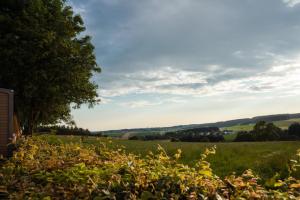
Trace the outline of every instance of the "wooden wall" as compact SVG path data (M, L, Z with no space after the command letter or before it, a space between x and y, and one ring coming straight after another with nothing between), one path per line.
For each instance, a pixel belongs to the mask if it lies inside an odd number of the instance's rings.
M13 100L12 91L3 89L0 89L0 154L4 156L6 156L8 152L7 151L7 145L11 142L10 139L12 138L13 130Z

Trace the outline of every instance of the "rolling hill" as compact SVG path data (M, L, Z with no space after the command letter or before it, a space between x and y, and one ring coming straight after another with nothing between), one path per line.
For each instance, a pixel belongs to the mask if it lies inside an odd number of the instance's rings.
M286 129L291 123L296 122L300 122L300 113L296 113L294 114L282 114L270 115L258 116L250 118L235 119L233 120L215 122L215 123L192 124L186 125L182 125L167 127L143 128L127 129L100 131L92 132L95 134L99 134L99 133L113 137L120 137L124 135L124 134L129 135L143 135L160 134L171 131L186 130L186 129L206 127L217 127L226 130L238 131L241 130L248 130L252 129L253 125L259 121L274 122L278 126L284 129Z

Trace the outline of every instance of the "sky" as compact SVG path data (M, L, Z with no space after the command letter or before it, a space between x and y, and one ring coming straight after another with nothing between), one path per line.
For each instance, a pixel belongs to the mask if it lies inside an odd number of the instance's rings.
M99 86L100 104L91 109L84 105L79 109L71 111L78 126L95 130L106 130L126 128L155 127L212 122L262 115L300 112L300 0L139 0L69 0L68 4L72 6L75 13L79 13L83 18L86 28L85 34L91 35L94 46L98 65L102 68L102 72L94 76L92 81L96 82Z

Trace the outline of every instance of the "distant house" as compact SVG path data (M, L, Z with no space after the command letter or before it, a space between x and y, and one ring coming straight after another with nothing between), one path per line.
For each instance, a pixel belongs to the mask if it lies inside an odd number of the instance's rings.
M14 129L13 120L14 116L13 99L13 92L12 90L4 89L0 88L0 155L4 156L8 156L9 152L8 146L12 141L14 137L13 132L14 134Z
M223 133L225 135L231 134L234 133L232 130L224 130Z

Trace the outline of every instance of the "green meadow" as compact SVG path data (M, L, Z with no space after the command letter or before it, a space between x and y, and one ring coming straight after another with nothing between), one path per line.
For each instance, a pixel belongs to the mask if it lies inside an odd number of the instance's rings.
M214 171L218 176L223 177L234 172L239 175L247 169L251 169L261 177L267 179L278 173L283 177L287 175L288 169L287 167L290 160L295 156L297 149L300 149L300 142L243 142L235 143L231 142L223 143L194 143L180 142L158 141L135 141L119 139L86 137L81 140L81 137L75 136L55 136L43 135L49 142L60 142L67 143L71 142L75 143L79 142L85 145L99 145L103 143L112 148L124 148L127 153L132 153L142 157L148 154L150 151L155 152L160 144L170 156L174 155L177 149L181 149L183 153L180 162L191 165L197 162L201 154L208 147L216 145L217 151L215 155L211 155L208 159ZM299 173L294 176L300 177Z
M249 124L245 125L237 125L229 127L225 127L221 129L223 130L231 130L235 132L242 131L248 131L252 130L255 124ZM288 129L288 127L292 124L297 122L300 123L300 118L294 118L296 119L283 120L279 121L275 121L273 122L276 126L281 128L282 129Z

